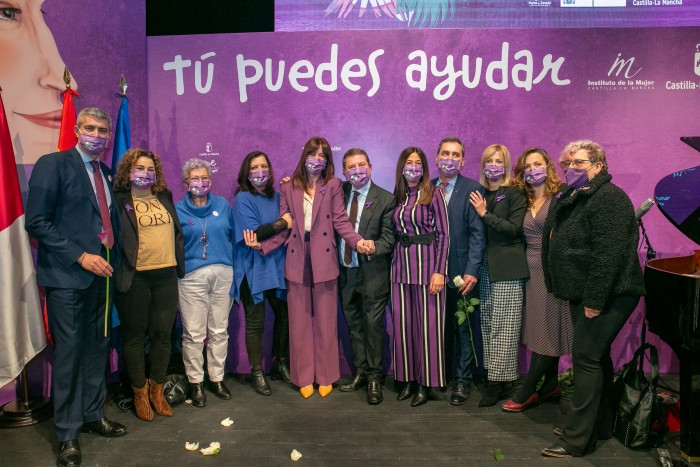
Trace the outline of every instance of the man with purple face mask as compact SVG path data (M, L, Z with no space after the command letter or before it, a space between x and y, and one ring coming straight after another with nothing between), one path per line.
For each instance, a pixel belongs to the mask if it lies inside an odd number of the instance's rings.
M459 173L464 164L464 149L462 141L456 137L451 136L443 139L439 144L436 161L440 176L431 181L444 192L449 222L450 246L448 264L448 274L449 278L446 296L445 346L447 374L452 373L452 367L456 363L455 384L450 401L451 405L461 405L467 402L470 396L475 358L473 351L472 338L469 329L474 329L474 323L465 321L460 325L455 315L460 298L478 297L477 280L486 243L485 227L474 208L469 202L468 194L474 191L483 193L483 189L479 183L463 176ZM451 281L456 277L462 278L463 284L458 287ZM456 353L453 352L456 339ZM473 318L468 314L467 321Z
M381 382L383 374L382 364L384 325L384 315L390 291L390 274L391 255L395 241L393 215L396 203L395 196L371 182L372 167L366 152L358 148L352 148L343 155L343 170L347 181L342 183L347 212L355 230L365 239L373 242L374 250L366 255L352 251L341 237L339 244L339 256L340 266L339 286L344 315L347 323L354 354L355 375L351 381L339 387L345 393L367 387L367 402L371 405L378 405L383 399Z
M110 300L106 281L118 270L122 231L109 169L100 159L110 136L111 120L108 114L98 108L85 108L78 114L75 132L80 142L72 149L43 156L37 161L30 179L26 215L26 230L38 241L37 282L46 288L46 299L49 328L55 344L52 383L55 431L58 444L57 466L78 466L82 461L78 438L81 432L95 433L109 438L126 434L126 427L105 418L103 409L106 392L106 368L110 337L104 335L106 300Z

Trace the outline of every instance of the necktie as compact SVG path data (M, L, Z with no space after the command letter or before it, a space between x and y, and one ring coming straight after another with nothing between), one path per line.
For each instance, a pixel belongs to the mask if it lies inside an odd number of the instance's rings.
M105 190L102 174L98 161L89 161L93 168L95 186L102 224L103 230L107 237L107 247L112 248L114 244L114 238Z
M359 193L357 190L353 190L353 197L351 201L349 219L351 224L355 229L355 224L357 219L358 209L358 199ZM344 251L344 261L346 265L351 264L352 260L352 250L346 241Z

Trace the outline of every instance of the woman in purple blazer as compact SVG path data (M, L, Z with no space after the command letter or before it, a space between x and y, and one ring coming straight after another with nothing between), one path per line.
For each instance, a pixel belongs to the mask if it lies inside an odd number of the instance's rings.
M288 282L288 302L290 341L290 371L292 383L298 386L303 397L308 398L313 394L313 383L317 382L320 396L324 397L332 391L332 384L340 378L337 330L337 305L338 301L337 280L339 274L338 255L335 233L339 235L353 248L362 253L371 253L371 242L366 242L355 231L348 218L344 201L341 180L335 177L331 148L325 138L313 137L305 145L291 181L282 185L280 193L280 216L290 215L293 223L291 230L261 242L258 247L261 254L266 255L282 244L286 243L285 277Z
M445 295L444 290L449 248L448 216L444 195L430 181L427 159L423 151L416 147L408 147L400 154L396 170L396 183L394 193L398 201L394 216L398 238L394 250L391 272L392 291L393 353L395 380L407 383L396 399L403 400L413 396L411 405L415 407L426 403L430 396L430 387L446 386L444 344Z

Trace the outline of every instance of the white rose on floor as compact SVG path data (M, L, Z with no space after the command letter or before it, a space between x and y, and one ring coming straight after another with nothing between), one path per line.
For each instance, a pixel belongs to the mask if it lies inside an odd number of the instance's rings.
M208 448L204 448L200 450L201 454L206 456L210 456L215 455L220 453L220 443L218 442L212 442Z
M225 427L228 427L230 426L235 422L229 418L231 417L227 417L227 418L221 421L220 424Z
M301 460L302 455L300 452L295 449L294 449L291 454L290 457L292 461L298 461L300 458Z
M186 442L185 445L185 449L189 451L194 451L198 449L199 447L199 442L193 443Z

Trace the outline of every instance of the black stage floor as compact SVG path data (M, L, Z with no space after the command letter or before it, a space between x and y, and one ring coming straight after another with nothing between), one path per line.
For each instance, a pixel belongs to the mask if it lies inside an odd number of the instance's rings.
M558 402L547 402L521 413L504 413L499 406L478 409L479 389L474 388L469 402L457 408L448 403L450 392L435 392L440 399L412 409L409 401L397 402L392 380L388 379L384 389L384 402L376 407L367 405L365 392L343 393L336 388L327 398L321 398L317 393L305 401L295 389L277 381L270 381L273 393L270 397L258 396L242 377L227 375L226 381L233 394L232 401L221 401L209 393L206 408L196 408L186 403L176 406L172 418L156 417L151 423L139 420L130 412L122 412L113 402L107 403L106 416L127 426L128 434L122 438L108 439L89 434L80 435L84 466L167 465L232 465L249 466L296 465L300 466L411 465L429 466L456 465L541 465L658 466L656 450L634 451L627 449L614 439L599 442L597 452L583 458L559 460L541 457L540 450L556 442L551 428L560 423L568 406L567 397ZM51 420L30 427L0 430L0 466L49 466L55 463L56 443ZM184 449L185 442L199 442L202 448L215 441L221 444L221 454L210 458ZM678 457L678 435L667 440L667 448ZM295 448L304 456L297 462L290 461L290 454ZM228 416L235 422L229 429L219 425ZM499 449L504 458L498 462L493 455Z

